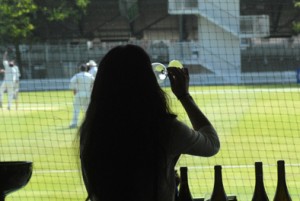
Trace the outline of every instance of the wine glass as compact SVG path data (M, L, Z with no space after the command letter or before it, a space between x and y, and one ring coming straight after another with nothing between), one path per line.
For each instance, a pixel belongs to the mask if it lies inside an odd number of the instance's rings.
M158 62L154 62L153 64L152 62L152 68L154 72L157 79L158 83L160 83L164 82L168 75L167 71L167 67L163 64ZM183 66L180 61L177 60L173 60L169 62L168 67L168 68L173 67L179 68L183 68Z
M28 161L2 161L4 162L0 162L0 201L4 201L6 196L11 193L25 186L29 181L31 177L32 173L32 162Z
M157 62L153 62L155 63L152 63L152 68L154 72L157 79L158 83L161 83L166 79L167 75L167 70L165 65L161 63Z

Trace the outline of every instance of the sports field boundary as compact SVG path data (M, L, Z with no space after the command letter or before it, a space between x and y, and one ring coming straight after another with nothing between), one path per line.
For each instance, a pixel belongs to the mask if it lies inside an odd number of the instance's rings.
M284 72L274 72L252 73L243 73L239 75L231 75L201 74L190 74L190 84L195 86L200 85L208 85L241 84L274 84L279 83L283 84L292 83L294 84L297 83L297 73L292 71L288 71ZM42 79L20 80L20 91L41 91L62 90L69 90L69 83L70 79L62 78L60 79ZM170 86L168 79L161 85L166 87ZM239 81L237 81L236 77L240 77ZM236 79L230 79L234 77Z

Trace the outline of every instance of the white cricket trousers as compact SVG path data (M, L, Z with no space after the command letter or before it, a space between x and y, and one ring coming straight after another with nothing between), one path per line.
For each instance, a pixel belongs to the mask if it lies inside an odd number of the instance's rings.
M75 95L73 105L73 116L72 120L71 125L77 125L79 117L80 111L86 112L87 109L89 104L90 98L90 96L79 96Z
M6 90L7 90L8 98L8 108L10 108L13 100L14 90L14 82L7 81L3 81L2 85L1 83L0 92L0 102L3 103L3 95L5 91Z

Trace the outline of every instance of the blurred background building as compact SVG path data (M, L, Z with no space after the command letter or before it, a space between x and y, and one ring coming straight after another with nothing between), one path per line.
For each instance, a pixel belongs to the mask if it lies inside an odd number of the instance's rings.
M300 41L297 34L293 28L293 24L300 18L300 9L295 7L293 0L224 0L220 1L196 0L189 0L183 1L173 0L91 0L87 8L86 13L76 20L71 19L60 22L43 21L41 13L35 13L31 18L36 21L37 26L32 35L39 40L36 40L20 44L22 75L22 80L41 79L63 79L68 78L76 72L78 65L91 59L99 61L110 48L118 44L134 43L143 46L151 56L153 62L167 63L173 59L179 59L198 78L194 80L194 84L231 84L261 82L289 82L295 78L295 73L299 66L299 53ZM10 44L4 44L3 49Z

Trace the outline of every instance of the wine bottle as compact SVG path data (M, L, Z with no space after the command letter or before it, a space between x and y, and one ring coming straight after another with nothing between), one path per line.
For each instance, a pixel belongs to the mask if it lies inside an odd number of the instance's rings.
M265 190L263 178L263 166L262 162L255 162L255 178L256 180L254 192L252 199L252 201L269 201L267 194Z
M186 167L180 167L180 185L178 199L180 201L193 201L192 195L189 188L188 179L188 168Z
M287 184L286 185L285 168L285 161L283 160L278 160L277 163L277 174L278 178L277 181L277 185L276 192L274 197L274 201L292 201L292 200L288 191Z
M222 176L222 166L220 165L215 165L214 168L214 185L213 190L210 201L228 201L227 194L226 196L225 190L223 185Z

